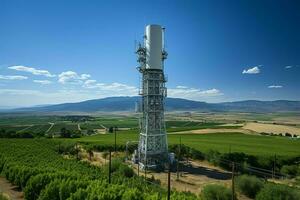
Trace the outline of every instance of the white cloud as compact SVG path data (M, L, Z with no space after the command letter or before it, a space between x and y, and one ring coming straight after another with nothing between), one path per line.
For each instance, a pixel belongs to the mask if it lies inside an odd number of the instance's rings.
M5 80L24 80L29 78L25 76L21 76L15 75L14 76L6 75L8 76L4 75L0 75L0 79Z
M269 86L268 87L268 88L273 89L278 89L284 87L280 85L271 85Z
M16 89L0 89L0 106L11 106L20 107L37 105L48 104L54 104L70 102L78 102L87 100L92 99L97 99L114 96L137 96L137 91L131 92L133 91L123 90L118 91L108 90L99 90L92 89L92 90L80 87L75 89L65 89L53 91L26 90Z
M86 80L83 85L84 88L91 89L97 89L97 91L100 91L104 93L107 93L113 96L123 96L121 95L129 96L133 96L138 95L138 88L134 86L130 86L125 84L115 82L113 83L108 84L104 83L99 83L95 80Z
M27 90L11 89L0 89L0 94L16 95L37 95L41 94L41 92L34 90Z
M72 89L66 88L59 90L50 91L34 90L8 89L0 89L0 105L5 106L22 106L20 107L28 106L46 104L53 104L69 102L78 102L90 99L96 99L114 96L138 96L138 88L134 86L129 85L120 83L100 83L94 80L85 80L82 87L77 87ZM177 87L168 89L168 97L184 98L193 100L210 101L215 101L219 99L217 98L224 94L219 90L214 88L207 90L202 90L194 88L184 87Z
M98 82L95 80L86 80L84 83L84 87L88 87L87 88L91 87Z
M33 80L33 82L38 83L44 85L51 84L52 82L48 80Z
M206 100L209 98L220 96L224 95L223 94L220 90L213 88L214 89L202 90L194 88L189 88L185 86L177 86L176 88L172 88L168 89L168 96L178 98L183 98L195 100Z
M261 67L261 65L257 66L255 66L251 68L247 69L244 69L242 73L243 74L256 74L260 73L260 71L259 67Z
M179 86L181 85L175 87L178 89L187 89L189 87L183 86Z
M285 66L285 69L289 69L293 67L294 66L288 65L290 66Z
M40 75L48 77L55 77L55 75L51 74L49 71L45 70L36 69L32 67L20 66L11 66L7 68L12 69L14 70L26 72L36 75Z
M217 96L222 95L219 90L214 88L215 89L211 89L198 92L203 95L210 96Z
M83 83L84 80L86 80L91 77L89 74L84 74L78 75L76 72L72 71L65 71L67 72L62 72L62 73L58 75L59 79L58 82L62 83L63 84L79 84Z

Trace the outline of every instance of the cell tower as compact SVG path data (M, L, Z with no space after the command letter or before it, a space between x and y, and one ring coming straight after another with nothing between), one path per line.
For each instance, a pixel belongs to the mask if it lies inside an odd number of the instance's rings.
M138 59L139 65L138 69L142 76L141 85L139 92L142 98L140 107L142 114L140 118L140 134L138 150L140 167L150 169L163 167L168 161L168 150L166 130L164 118L164 101L167 95L167 90L165 86L166 80L164 73L164 61L167 57L167 53L164 48L164 29L159 25L148 25L146 27L143 44L139 43L136 52Z

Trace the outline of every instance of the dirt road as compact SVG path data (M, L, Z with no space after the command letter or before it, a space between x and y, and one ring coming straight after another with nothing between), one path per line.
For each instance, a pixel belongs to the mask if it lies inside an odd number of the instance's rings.
M10 199L11 200L24 200L23 193L19 188L13 185L6 180L6 178L2 177L0 177L0 192L1 192L5 195L7 195Z
M51 130L55 123L53 123L49 122L50 126L46 132L47 133Z
M176 132L168 133L169 134L201 134L218 133L238 133L249 134L253 134L254 131L244 129L238 128L240 129L211 129L207 128L209 129L200 129L185 131Z

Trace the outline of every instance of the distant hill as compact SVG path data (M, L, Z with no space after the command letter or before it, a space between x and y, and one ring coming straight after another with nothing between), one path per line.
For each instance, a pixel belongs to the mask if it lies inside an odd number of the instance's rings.
M166 111L202 111L206 112L215 111L225 111L248 112L273 112L296 111L300 111L300 101L290 101L286 100L270 101L260 101L252 100L232 102L216 103L209 103L177 98L166 98ZM89 100L81 102L75 103L66 103L54 105L38 106L27 108L22 108L8 110L11 112L98 112L111 112L134 111L136 103L140 101L140 97L108 97L108 98Z

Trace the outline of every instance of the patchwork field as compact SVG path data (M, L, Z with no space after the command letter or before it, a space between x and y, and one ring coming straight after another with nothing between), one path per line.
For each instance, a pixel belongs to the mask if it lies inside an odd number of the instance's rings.
M171 174L172 187L180 191L190 191L196 194L200 193L206 183L216 183L225 185L229 188L231 181L228 163L236 162L238 166L236 170L248 170L251 174L256 169L256 175L272 177L273 162L276 158L276 176L282 175L288 176L293 175L293 171L286 171L294 168L300 157L300 139L295 137L282 137L274 135L278 133L288 133L292 134L299 129L299 124L295 124L298 115L294 116L287 115L275 116L256 114L234 113L173 113L172 115L168 114L166 118L166 126L170 151L177 153L178 144L184 144L182 154L182 167L183 175L178 182L176 173ZM111 127L117 127L116 135L119 152L115 155L125 155L124 149L128 141L137 144L139 137L138 117L134 115L80 116L19 116L9 117L0 116L0 133L5 137L0 139L0 155L7 157L1 161L11 160L23 167L27 166L29 174L34 167L40 173L67 173L74 172L75 175L92 172L91 176L95 178L95 174L101 179L107 175L107 168L104 161L104 171L97 168L94 174L95 168L87 163L101 163L95 160L97 154L104 156L114 143L115 136ZM154 173L148 172L147 177L151 180L152 176L160 180L159 191L166 186L167 173ZM12 178L18 176L20 170L11 164L12 168L5 168L5 174L16 173L12 176L7 176L10 183L18 183ZM91 184L87 190L106 191L100 188L95 190L94 183L84 183L83 185ZM253 120L255 116L268 121ZM273 121L275 117L286 122ZM59 183L53 182L51 186L55 187ZM294 183L291 178L287 184ZM263 135L261 132L274 134ZM59 179L60 187L64 186ZM25 190L25 196L30 194ZM137 166L134 167L136 174ZM78 162L79 158L84 160ZM294 121L289 121L292 117ZM223 159L227 159L226 164ZM120 174L116 174L119 179ZM10 194L10 190L5 194ZM37 139L28 139L33 137ZM77 134L74 138L73 134ZM195 199L193 195L191 199Z
M246 125L242 128L244 129L253 131L261 133L261 132L277 134L283 134L287 133L295 135L300 135L300 128L299 128L295 126L280 125L274 124L259 123L255 123L251 122L253 123L246 123Z
M243 152L249 154L258 155L300 155L300 140L295 138L285 137L272 137L259 135L259 133L266 132L271 132L275 134L280 133L300 134L297 125L292 125L293 120L289 122L288 119L297 119L300 115L295 113L267 114L245 113L170 113L166 115L166 124L169 143L174 144L179 143L179 138L181 138L183 144L190 146L201 151L216 150L222 152ZM104 134L111 127L118 127L117 136L117 140L118 144L124 144L129 140L134 141L138 141L138 120L137 115L133 114L129 116L116 115L88 116L0 116L0 129L8 131L39 133L55 134L59 135L63 127L71 132L93 130L96 135L88 136L84 136L76 140L82 142L86 142L98 144L113 144L114 135L108 134ZM256 122L250 121L255 118L267 120L278 119L285 120L290 125L277 124L273 124L274 121L262 122Z
M247 154L256 155L260 155L271 156L275 155L282 156L300 156L300 140L286 138L284 137L273 137L253 135L247 135L239 133L217 133L213 134L168 134L168 142L171 144L179 144L181 138L182 144L186 145L201 151L206 152L210 150L214 150L218 151L222 153L235 152L243 152ZM114 134L106 134L104 135L97 135L80 138L75 140L82 142L94 144L114 145ZM127 141L138 141L138 131L117 131L117 144L121 144L125 145Z

